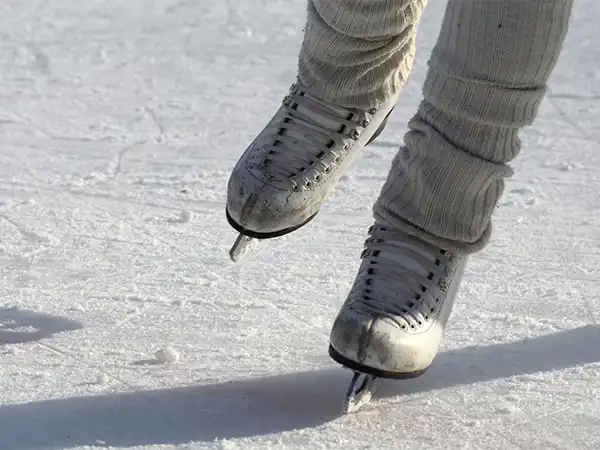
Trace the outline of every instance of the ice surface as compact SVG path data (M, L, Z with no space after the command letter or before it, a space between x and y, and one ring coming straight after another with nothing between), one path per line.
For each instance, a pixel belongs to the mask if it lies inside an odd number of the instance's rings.
M495 218L493 241L470 264L441 353L428 373L418 380L387 382L371 405L358 415L340 416L341 402L351 375L327 357L328 329L355 275L372 205L419 100L428 57L437 36L445 2L430 0L419 30L417 60L387 129L344 177L320 215L309 225L287 237L268 242L238 265L231 262L227 252L238 234L225 222L224 205L228 175L239 155L274 112L293 80L304 21L305 0L115 0L64 1L3 0L0 4L0 443L0 450L99 447L226 449L272 448L419 449L600 449L600 150L599 1L577 0L571 30L537 123L522 135L524 147ZM184 356L175 364L156 364L148 358L170 345Z

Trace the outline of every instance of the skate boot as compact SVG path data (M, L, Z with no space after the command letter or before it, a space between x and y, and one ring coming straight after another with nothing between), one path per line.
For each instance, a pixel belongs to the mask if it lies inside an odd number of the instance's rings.
M319 211L323 203L345 170L358 155L360 151L380 134L397 100L395 96L379 107L363 110L340 107L321 100L311 95L298 82L293 84L279 109L267 125L245 151L232 171L228 184L226 214L229 222L240 234L230 254L234 262L245 254L252 239L264 239L282 236L298 229L310 221Z
M335 361L353 370L355 374L344 403L344 412L350 412L368 401L374 390L376 378L390 378L399 379L416 377L422 374L431 364L438 350L466 265L466 256L459 256L435 247L415 237L374 224L370 229L361 258L362 262L353 286L333 325L330 337L329 354ZM362 380L360 387L355 387Z

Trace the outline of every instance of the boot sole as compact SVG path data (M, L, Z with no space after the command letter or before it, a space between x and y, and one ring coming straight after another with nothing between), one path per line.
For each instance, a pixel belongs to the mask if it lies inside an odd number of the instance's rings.
M270 239L280 237L295 231L309 223L318 213L318 211L310 217L303 222L293 227L288 228L272 232L256 232L245 228L233 220L228 211L226 211L226 216L227 220L231 227L240 233L252 238L261 239Z
M406 372L395 372L385 371L361 364L347 358L339 353L330 345L329 348L329 355L334 361L351 370L380 378L401 380L404 379L411 379L416 378L422 375L426 372L427 368L418 371Z
M293 227L288 228L272 232L256 232L245 228L233 220L233 219L226 209L226 218L231 227L240 233L252 238L261 239L269 239L281 237L297 230L304 226L314 219L319 212L318 211L303 222ZM392 108L373 135L365 145L365 148L372 143L383 131L394 108Z

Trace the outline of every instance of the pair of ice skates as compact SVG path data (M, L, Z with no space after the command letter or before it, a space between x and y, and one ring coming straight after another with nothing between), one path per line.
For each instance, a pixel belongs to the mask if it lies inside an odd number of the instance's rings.
M453 254L402 232L375 223L369 230L362 255L362 262L353 285L334 322L330 336L329 354L335 361L355 372L344 405L345 413L354 410L371 397L378 378L404 379L421 375L431 364L438 350L466 262L466 257ZM308 94L299 83L295 83L272 119L242 155L232 172L227 193L227 220L240 234L230 253L234 261L240 260L256 240L279 237L299 229L313 219L340 177L361 151L381 133L396 102L396 96L381 106L367 110L350 109L331 104Z

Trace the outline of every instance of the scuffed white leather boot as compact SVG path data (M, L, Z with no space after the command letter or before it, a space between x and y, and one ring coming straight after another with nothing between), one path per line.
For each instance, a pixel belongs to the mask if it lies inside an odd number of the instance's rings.
M385 125L386 120L396 103L397 95L376 108L366 110L350 109L330 104L312 96L297 82L291 88L282 105L267 125L246 150L233 169L228 185L226 213L231 226L245 236L262 239L281 236L302 227L317 214L326 198L343 173L364 147L379 135Z
M329 352L331 357L341 364L356 371L384 378L408 378L420 375L429 367L437 353L466 266L467 258L443 250L401 232L375 225L370 228L362 256L362 262L353 286L332 327Z

